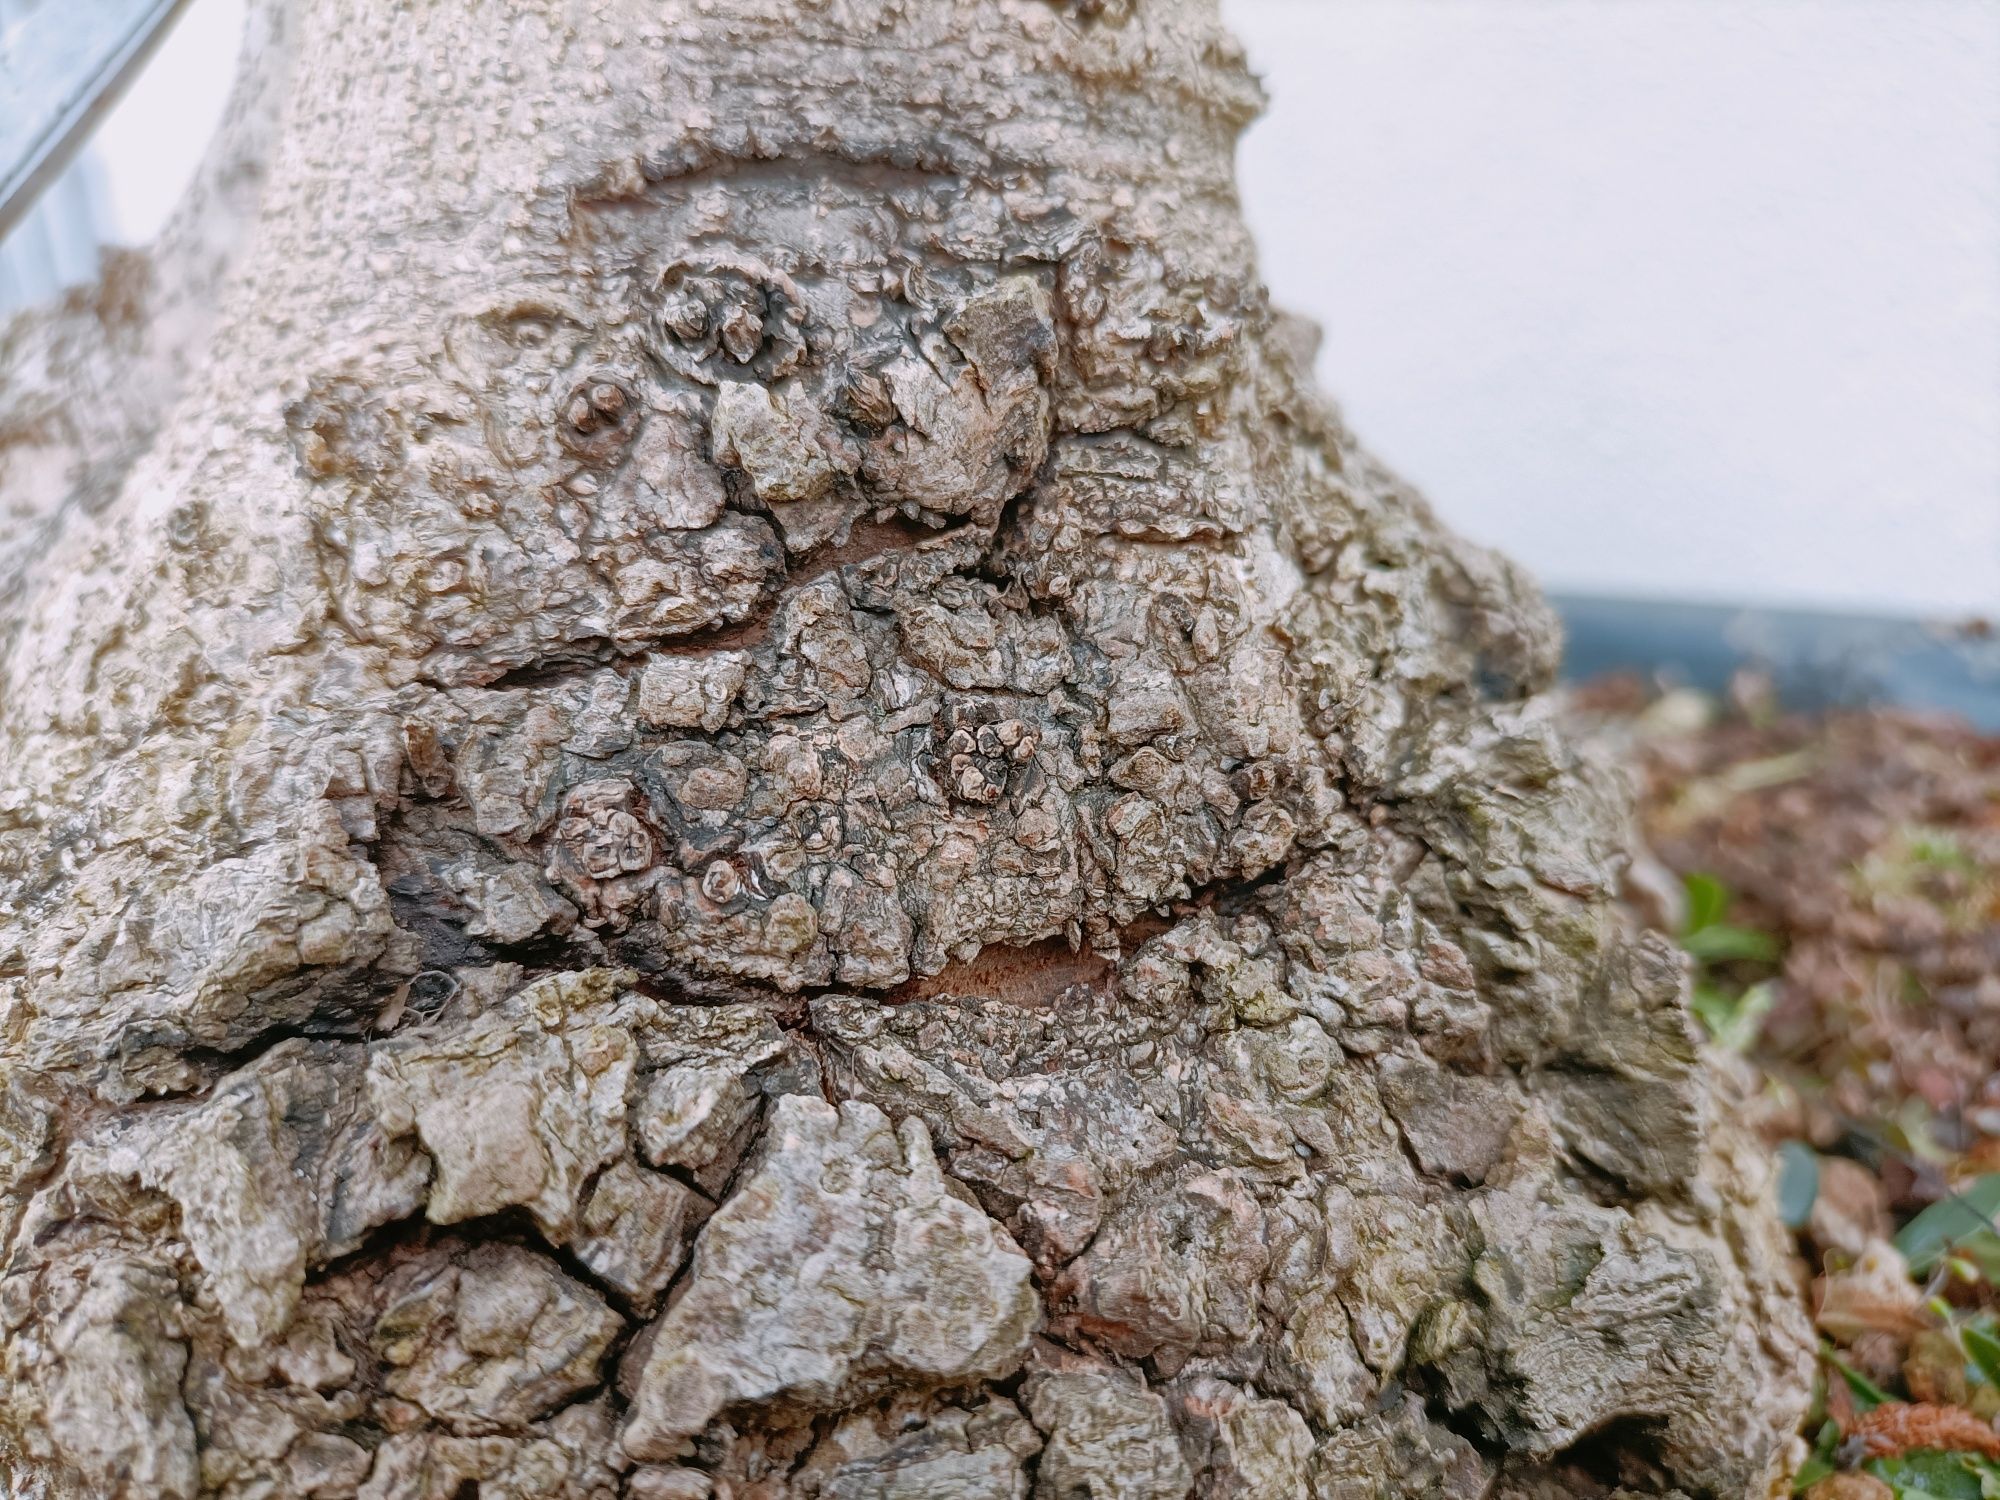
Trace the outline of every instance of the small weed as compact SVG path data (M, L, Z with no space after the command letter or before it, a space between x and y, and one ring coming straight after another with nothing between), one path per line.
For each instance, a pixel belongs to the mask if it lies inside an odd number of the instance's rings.
M1745 966L1768 967L1776 964L1782 955L1782 946L1772 933L1728 920L1731 896L1726 886L1712 875L1696 872L1684 877L1688 914L1680 938L1681 946L1696 963L1690 1007L1718 1047L1742 1053L1754 1045L1776 996L1769 979L1740 983Z

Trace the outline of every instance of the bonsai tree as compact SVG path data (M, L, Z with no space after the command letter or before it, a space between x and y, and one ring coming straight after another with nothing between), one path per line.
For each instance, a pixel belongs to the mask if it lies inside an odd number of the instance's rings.
M1311 331L1269 309L1234 195L1231 152L1260 95L1206 0L529 0L501 5L265 0L229 125L161 251L5 333L0 722L0 1427L16 1494L141 1500L793 1497L1763 1496L1782 1481L1803 1399L1805 1336L1756 1159L1719 1127L1672 949L1620 921L1625 803L1551 716L1557 626L1516 569L1452 536L1356 443L1310 385Z

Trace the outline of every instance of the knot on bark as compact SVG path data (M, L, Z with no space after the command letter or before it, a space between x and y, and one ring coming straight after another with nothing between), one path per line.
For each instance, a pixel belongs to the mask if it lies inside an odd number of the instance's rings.
M614 460L628 445L641 420L641 406L617 380L599 371L576 383L564 399L556 429L559 441L567 451L592 463L603 464Z
M577 784L567 792L553 829L546 874L579 904L587 925L598 926L629 919L650 895L662 845L661 836L646 818L643 793L624 778L603 778Z
M801 369L807 354L805 298L789 277L753 261L700 264L679 260L663 270L656 285L652 353L667 368L701 384L714 385L726 378L752 377L768 383Z

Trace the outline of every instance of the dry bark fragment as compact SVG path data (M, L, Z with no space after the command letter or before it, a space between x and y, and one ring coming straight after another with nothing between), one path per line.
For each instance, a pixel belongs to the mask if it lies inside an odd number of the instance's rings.
M1989 1458L2000 1458L2000 1436L1989 1422L1962 1408L1924 1403L1886 1402L1854 1418L1844 1429L1847 1438L1859 1440L1868 1456L1895 1457L1913 1450L1926 1449L1977 1453Z
M837 1411L892 1385L961 1385L1011 1374L1039 1318L1025 1257L982 1212L949 1194L919 1120L893 1131L886 1117L867 1104L833 1106L794 1095L778 1100L760 1162L702 1232L689 1284L652 1333L649 1351L633 1378L633 1415L621 1441L635 1458L671 1458L721 1411L746 1402L781 1402Z

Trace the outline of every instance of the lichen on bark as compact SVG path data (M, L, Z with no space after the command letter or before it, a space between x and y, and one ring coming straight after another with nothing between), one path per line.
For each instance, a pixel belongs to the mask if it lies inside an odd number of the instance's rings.
M1516 569L1446 533L1311 390L1306 331L1268 308L1235 202L1230 154L1257 90L1204 0L1052 5L1043 0L565 0L476 7L309 2L255 224L185 398L108 499L54 532L9 613L0 726L0 1452L22 1494L187 1500L737 1497L1762 1496L1783 1480L1807 1347L1756 1161L1719 1128L1672 953L1622 924L1623 794L1553 720L1554 622Z

